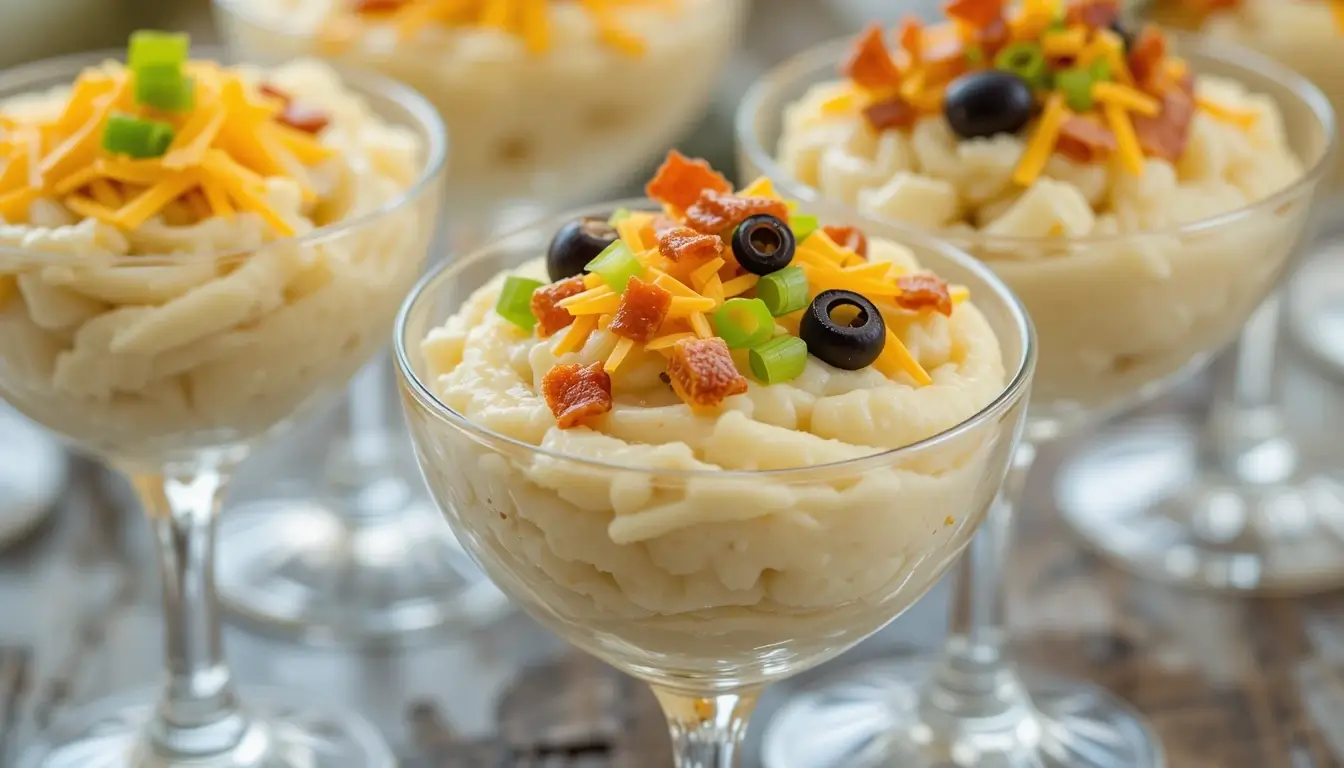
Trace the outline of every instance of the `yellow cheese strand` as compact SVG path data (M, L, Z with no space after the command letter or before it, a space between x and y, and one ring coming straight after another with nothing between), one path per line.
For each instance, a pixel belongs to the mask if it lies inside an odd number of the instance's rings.
M617 370L622 363L633 349L635 345L635 340L623 337L617 343L604 363L604 371L611 372Z
M1040 175L1053 152L1063 123L1068 114L1062 93L1054 92L1048 97L1043 113L1025 151L1022 156L1013 174L1013 181L1022 186L1030 186ZM815 235L807 240L814 240Z
M1129 117L1119 105L1112 103L1103 104L1103 112L1117 142L1117 154L1127 171L1136 176L1142 176L1145 169L1144 156L1133 125Z

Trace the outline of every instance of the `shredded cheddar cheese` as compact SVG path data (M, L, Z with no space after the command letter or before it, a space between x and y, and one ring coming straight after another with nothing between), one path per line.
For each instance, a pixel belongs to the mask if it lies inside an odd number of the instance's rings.
M1047 100L1046 105L1038 124L1013 174L1013 181L1022 186L1030 186L1039 177L1053 152L1060 133L1060 129L1069 112L1060 93L1053 93Z
M306 167L327 160L335 153L316 136L279 122L280 106L235 72L209 62L186 62L193 95L190 109L171 113L137 103L133 96L136 73L115 63L86 71L73 84L63 108L54 119L4 116L9 125L0 155L6 163L0 175L0 216L10 223L26 223L28 205L42 197L55 199L76 215L131 231L158 215L191 221L243 212L258 214L278 237L293 235L294 226L270 206L265 191L266 177L285 176L306 184ZM173 130L172 140L161 157L134 158L107 150L103 145L108 123L113 114L165 123Z

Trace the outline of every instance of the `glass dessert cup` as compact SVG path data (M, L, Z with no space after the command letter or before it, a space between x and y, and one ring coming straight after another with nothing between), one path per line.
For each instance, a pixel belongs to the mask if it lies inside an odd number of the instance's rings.
M431 29L424 38L391 47L387 29L372 31L337 52L322 36L323 15L338 4L300 0L217 0L214 7L224 38L234 50L256 60L285 60L298 56L323 56L386 74L414 87L438 108L452 138L448 189L449 239L454 251L469 250L502 225L527 222L560 204L594 198L638 172L701 117L732 48L745 4L742 0L688 0L681 12L665 19L653 3L633 15L631 29L647 38L647 53L631 57L600 46L557 45L544 56L529 56L520 42L499 31ZM440 531L400 422L389 416L391 373L387 358L380 357L349 392L346 427L301 497L262 498L230 512L223 536L229 541L244 535L264 544L251 550L230 546L226 551L248 558L249 582L221 582L226 603L237 613L317 639L362 644L406 641L434 627L481 623L508 608L497 592L485 587L456 542ZM305 538L292 531L327 531L327 535ZM578 2L552 10L573 16ZM312 474L297 467L290 477Z
M39 430L15 415L0 400L0 549L24 537L43 521L52 510L65 484L66 472L66 458L60 447Z
M1249 52L1193 38L1179 38L1177 50L1194 72L1232 78L1279 103L1289 146L1309 170L1289 187L1252 205L1218 217L1168 229L1081 237L1001 237L971 230L944 230L942 235L991 266L1027 306L1038 332L1042 351L1024 435L994 515L971 546L958 574L949 638L938 658L895 659L853 666L819 682L788 702L766 732L763 755L768 768L862 768L869 765L1151 768L1165 764L1160 743L1136 711L1099 686L1029 670L1019 672L1006 653L1004 574L1015 510L1025 477L1040 446L1150 398L1199 365L1234 337L1251 316L1250 332L1264 324L1267 310L1257 309L1292 259L1307 230L1314 196L1334 157L1335 127L1327 102L1310 84L1278 65ZM736 124L743 177L769 174L783 194L816 201L821 192L792 178L776 159L788 109L816 85L834 80L851 42L839 41L803 53L768 75L744 97ZM1073 519L1091 543L1148 575L1160 574L1160 558L1170 553L1174 539L1117 514L1102 531ZM1257 391L1240 390L1238 400L1223 402L1224 414L1255 413ZM1118 477L1111 463L1108 490L1144 478ZM1139 265L1151 257L1162 265L1152 272ZM1210 445L1236 450L1230 441L1216 438ZM1208 303L1186 298L1208 290ZM1264 342L1250 334L1242 346Z
M986 269L939 242L883 225L863 223L868 234L898 240L941 277L966 285L1000 343L1006 382L992 402L958 426L903 448L839 463L769 471L645 468L617 463L629 452L566 454L478 426L439 399L423 341L496 275L537 257L560 225L581 214L606 217L616 209L646 210L656 205L644 199L586 209L518 231L430 274L410 296L399 319L396 341L404 404L425 477L459 539L503 591L538 621L580 648L651 684L669 719L678 767L729 767L762 687L833 657L893 619L931 588L968 541L984 515L1008 464L1034 362L1032 329L1016 302ZM512 426L545 423L518 410ZM908 484L901 491L888 485L899 473ZM733 455L742 455L741 441L728 437ZM569 433L551 427L546 444ZM908 518L890 517L893 504Z
M98 457L130 479L151 526L162 583L166 681L157 689L109 698L69 711L24 749L21 764L32 768L209 767L391 768L394 757L376 730L359 716L293 691L239 688L223 656L220 612L215 589L216 520L230 476L251 449L333 396L381 345L401 299L420 275L435 225L447 141L435 111L407 88L381 78L350 74L339 78L326 68L295 63L267 75L269 82L321 86L303 98L359 99L364 107L335 116L336 146L380 157L379 168L336 188L362 198L331 223L259 243L242 231L260 218L217 216L174 232L160 223L121 231L92 218L70 224L0 226L10 244L0 250L0 398L74 447ZM88 68L125 53L108 52L37 63L0 74L0 98L8 104L52 98ZM128 245L162 237L198 238L166 256ZM281 189L266 178L268 193Z

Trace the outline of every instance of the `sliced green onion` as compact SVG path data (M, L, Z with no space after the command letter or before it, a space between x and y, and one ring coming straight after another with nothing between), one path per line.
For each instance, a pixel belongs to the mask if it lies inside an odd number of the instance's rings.
M180 66L161 64L143 66L137 70L134 77L134 95L136 103L149 106L162 111L177 112L187 111L192 108L194 99L194 83L192 79L183 75Z
M789 225L794 235L795 243L800 244L809 236L819 228L819 222L817 217L813 215L797 214L792 214L789 219Z
M808 352L806 343L800 338L790 335L781 335L749 349L748 360L753 376L759 381L765 384L773 384L791 380L802 374L806 367Z
M628 218L633 214L627 209L622 207L615 210L608 219L608 225L613 227L622 221Z
M756 285L756 295L765 305L772 316L779 317L807 307L809 303L809 284L806 274L800 266L790 266L761 277Z
M596 274L609 286L619 293L624 293L631 277L643 275L644 268L637 258L621 240L616 240L585 266L586 271Z
M188 60L190 45L190 36L185 33L174 33L150 30L139 30L131 34L128 47L128 67L134 71L139 71L142 67L163 65L180 66Z
M531 308L531 299L534 292L545 285L540 281L517 276L507 276L498 298L495 308L497 314L526 331L532 331L537 322Z
M171 125L163 122L132 117L122 114L114 114L109 116L103 132L101 146L110 153L127 155L133 158L142 159L160 157L166 152L174 137L174 131Z
M730 349L751 347L769 340L774 332L774 320L764 302L759 299L731 298L717 309L712 318L715 334L722 338Z
M1054 83L1057 90L1062 92L1069 107L1076 112L1085 112L1091 110L1094 104L1092 93L1092 86L1094 82L1093 73L1088 69L1077 67L1072 67L1055 73Z
M1034 88L1046 88L1049 82L1049 68L1043 49L1039 43L1017 43L1004 49L995 57L994 64L995 68L1016 74Z

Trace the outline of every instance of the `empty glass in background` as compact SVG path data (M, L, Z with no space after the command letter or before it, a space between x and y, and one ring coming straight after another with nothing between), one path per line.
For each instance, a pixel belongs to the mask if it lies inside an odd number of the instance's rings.
M258 445L336 394L384 342L400 301L420 275L436 223L446 151L444 127L433 108L411 90L383 78L346 73L342 82L376 116L413 134L422 148L410 185L373 210L251 251L111 257L97 266L106 271L128 270L120 286L151 273L166 280L175 268L194 276L213 265L217 280L228 280L263 258L281 261L308 256L347 261L351 268L301 295L310 300L342 281L340 290L288 314L289 304L219 341L214 355L187 369L193 377L192 398L185 397L181 374L170 374L137 391L119 390L115 398L84 397L53 386L55 355L71 343L33 323L23 295L10 297L0 319L0 396L18 411L129 477L149 520L163 587L166 683L158 689L108 698L58 715L50 728L23 751L22 766L33 768L115 768L152 765L161 768L238 768L243 765L282 768L392 768L394 757L376 730L359 716L291 690L238 689L224 658L215 585L216 517L233 469ZM78 56L42 62L0 74L0 100L69 86L85 68L126 54L122 51ZM23 275L55 263L61 253L0 249L0 275ZM101 370L112 376L122 361L108 358ZM360 291L352 291L352 274L362 266Z
M953 429L906 447L842 463L772 471L642 469L560 454L478 427L441 402L420 344L496 274L540 256L558 227L578 216L608 217L615 209L657 210L652 200L629 200L579 211L517 231L432 272L411 295L397 323L396 352L412 434L429 486L459 538L499 587L538 621L578 647L651 684L669 720L678 768L732 767L753 706L763 687L832 658L889 622L927 592L963 548L981 522L1007 467L1036 361L1033 332L1020 305L985 267L947 245L870 223L862 223L870 237L887 237L909 247L922 266L967 287L1001 345L1006 380L1003 392L985 408ZM588 590L584 564L558 560L549 550L578 545L574 538L553 543L530 520L572 516L576 526L597 525L603 538L612 508L593 507L597 498L619 507L629 518L649 503L666 512L694 504L697 519L734 518L725 508L756 503L752 496L769 490L774 516L787 517L778 495L796 491L798 515L823 514L837 505L898 513L891 489L910 482L910 472L945 480L947 514L957 521L934 546L908 557L872 598L800 611L750 605L706 606L649 614L609 575L598 572L600 590ZM696 524L634 543L593 542L606 557L630 560L650 559L653 546L681 552L696 535ZM898 563L909 542L894 540L871 545L885 563ZM802 593L825 588L825 575L799 569L793 574ZM708 524L703 530L727 546L731 532ZM637 574L628 579L630 589L658 589ZM838 223L844 219L822 213L823 221ZM693 577L677 571L677 581Z
M1282 317L1309 354L1344 374L1344 218L1340 217L1342 171L1338 161L1323 180L1315 239L1304 248L1303 268L1249 325L1233 355L1234 373L1217 384L1225 388L1201 425L1173 419L1149 419L1118 424L1089 441L1060 470L1056 483L1059 505L1067 520L1092 546L1132 572L1188 586L1242 593L1301 594L1344 586L1344 470L1333 435L1318 429L1320 417L1296 425L1285 415L1276 351ZM1245 45L1288 65L1314 82L1337 108L1344 103L1344 36L1332 16L1332 3L1291 3L1242 0L1241 7L1258 10L1251 17L1235 7L1199 31L1221 42ZM1190 0L1143 0L1135 9L1162 22L1190 23L1174 6Z
M1314 198L1335 154L1335 121L1325 98L1309 83L1279 65L1243 49L1192 38L1176 38L1176 49L1196 73L1228 77L1274 99L1282 110L1288 146L1305 162L1306 175L1284 190L1250 206L1216 218L1160 231L1089 237L1016 238L961 232L947 233L948 239L992 266L1028 307L1039 334L1041 354L1026 430L996 512L963 558L953 603L950 636L939 659L901 658L851 666L790 699L767 729L763 751L767 768L861 768L884 765L918 768L943 765L1084 768L1159 768L1164 762L1160 743L1137 712L1098 685L1027 670L1020 674L1006 655L1004 578L1014 515L1028 470L1041 446L1159 393L1231 340L1254 313L1242 345L1244 357L1265 340L1257 334L1273 321L1272 308L1256 310L1295 255L1307 231ZM816 84L834 80L852 44L845 39L804 52L769 74L744 97L736 122L743 178L769 174L782 194L813 200L819 193L788 178L774 159L786 109ZM1173 337L1171 348L1142 358L1120 358L1112 378L1093 375L1070 363L1095 344L1103 354L1109 326L1136 312L1180 306L1176 285L1198 283L1202 262L1241 252L1259 266L1208 315L1189 322L1189 336ZM1091 262L1145 253L1149 248L1178 253L1170 278L1144 278L1128 291L1123 283L1089 274ZM1245 400L1231 400L1214 407L1227 418L1254 418ZM1138 541L1119 521L1110 541ZM1144 530L1153 548L1173 543ZM1030 258L1012 257L1026 249Z
M371 34L344 48L333 48L318 30L332 3L264 0L215 0L216 17L225 40L234 50L256 61L316 56L382 72L414 87L438 108L447 125L451 145L445 207L447 253L470 249L505 224L530 220L559 205L593 198L628 180L681 137L708 108L717 79L734 46L746 0L692 0L647 40L648 52L641 56L558 47L542 57L518 56L521 46L499 46L498 30L481 35L406 42ZM353 642L406 640L419 630L483 622L501 611L504 602L477 575L428 504L402 425L388 410L390 375L386 357L359 377L348 396L348 419L315 477L299 469L285 474L306 479L290 498L272 498L231 508L223 520L222 538L230 543L221 562L221 590L228 607L250 618L302 632L310 638ZM576 12L579 4L544 3Z

